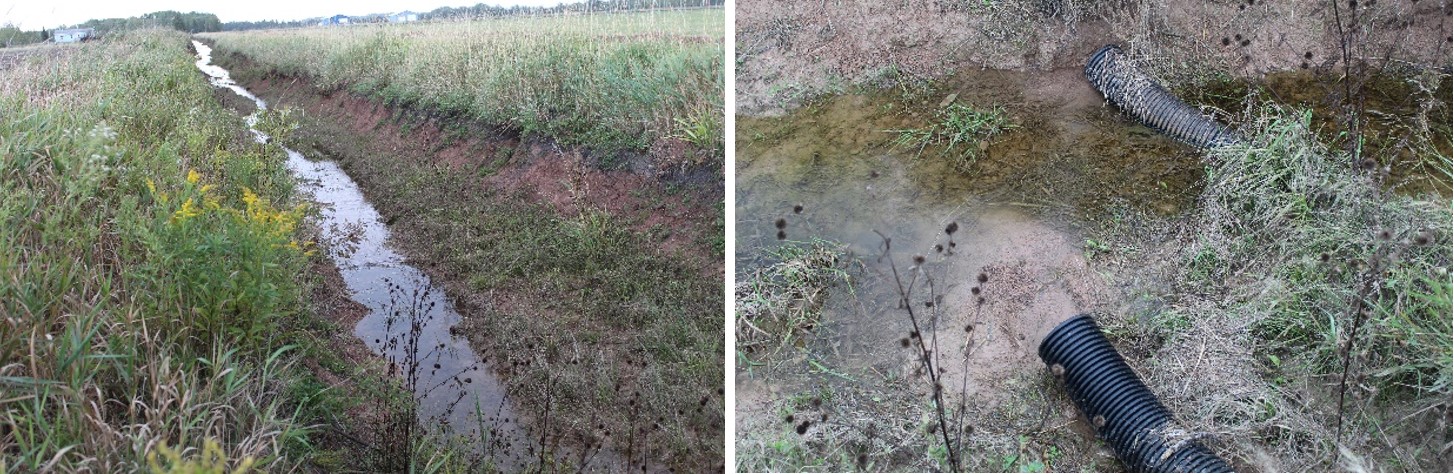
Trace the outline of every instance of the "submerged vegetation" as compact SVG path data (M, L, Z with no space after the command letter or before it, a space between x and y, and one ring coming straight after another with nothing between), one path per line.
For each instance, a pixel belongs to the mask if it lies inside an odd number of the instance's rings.
M297 462L288 450L306 444L310 429L298 420L306 398L295 363L301 348L287 328L306 316L304 269L308 247L297 229L302 210L292 205L293 184L285 171L282 151L255 145L243 135L241 121L214 101L212 89L196 74L184 34L152 30L122 34L65 54L21 59L0 72L0 243L0 471L88 470L119 472L188 464L201 453L203 466L284 470Z
M239 53L270 68L274 74L307 78L323 90L343 90L384 100L391 105L419 107L442 115L476 120L534 136L549 137L565 144L608 150L646 150L662 139L684 139L701 148L702 160L719 165L723 154L722 130L724 117L723 12L717 8L704 10L548 17L513 17L460 22L207 34L220 51Z
M915 156L919 156L930 144L944 147L939 156L950 155L955 168L964 172L969 172L988 147L993 138L1016 127L1004 109L998 106L983 110L956 103L951 103L939 108L932 122L922 128L887 130L898 135L893 142L896 146L915 149Z
M851 282L846 269L846 246L815 238L807 242L793 242L762 250L773 263L747 271L739 277L736 289L736 349L742 358L755 352L766 354L786 346L799 331L809 331L820 322L822 305L826 302L827 291L831 285Z

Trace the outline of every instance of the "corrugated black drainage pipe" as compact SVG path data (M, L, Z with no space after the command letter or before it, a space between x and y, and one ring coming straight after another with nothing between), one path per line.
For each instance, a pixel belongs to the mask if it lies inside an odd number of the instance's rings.
M1051 370L1062 378L1071 397L1096 430L1100 437L1111 445L1119 459L1133 470L1141 472L1233 472L1229 464L1201 444L1169 432L1173 427L1171 415L1119 354L1089 315L1080 315L1061 323L1044 338L1039 347L1039 355Z
M1180 141L1202 148L1212 148L1234 144L1241 140L1238 134L1175 97L1145 74L1114 45L1107 45L1096 52L1089 60L1085 68L1085 74L1090 83L1109 101L1148 126L1156 129Z

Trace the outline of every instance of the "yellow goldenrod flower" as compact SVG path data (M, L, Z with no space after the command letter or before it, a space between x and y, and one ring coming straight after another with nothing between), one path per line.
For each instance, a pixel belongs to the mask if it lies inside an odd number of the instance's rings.
M182 220L183 221L190 218L195 217L201 214L201 211L194 206L194 198L188 198L182 205L182 207L174 213L173 218L174 221Z
M189 183L196 184L200 179L201 175L194 170L189 170L186 178Z
M146 179L146 184L150 193L155 200L164 203L168 201L168 195L164 192L158 191L155 183L151 178Z
M258 196L251 190L245 187L243 189L243 200L250 210L258 200Z

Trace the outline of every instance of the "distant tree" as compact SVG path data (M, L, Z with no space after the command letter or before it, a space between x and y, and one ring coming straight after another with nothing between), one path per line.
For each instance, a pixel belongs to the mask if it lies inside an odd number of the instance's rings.
M271 20L226 22L221 25L222 31L235 31L265 29L284 28L294 28L311 26L317 23L317 19L308 19L310 20L281 21Z
M8 47L21 46L36 43L42 41L40 31L24 31L20 29L12 24L7 23L0 26L0 47Z

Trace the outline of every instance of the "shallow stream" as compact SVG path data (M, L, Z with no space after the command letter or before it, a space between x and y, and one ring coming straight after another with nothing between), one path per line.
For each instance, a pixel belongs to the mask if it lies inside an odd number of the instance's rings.
M369 309L353 331L370 349L390 361L390 372L415 393L420 425L440 433L462 434L479 448L477 452L501 467L522 467L530 464L538 452L528 430L521 425L503 385L483 359L472 350L466 338L452 334L461 318L441 288L388 244L389 232L379 213L368 203L358 185L334 162L309 160L297 151L285 147L289 168L319 210L317 222L329 256L338 268L352 298ZM255 102L258 112L246 118L250 128L268 104L232 80L227 70L211 63L211 47L196 41L192 42L198 53L197 67L207 75L214 86L226 88ZM261 144L270 139L261 131L250 129Z

